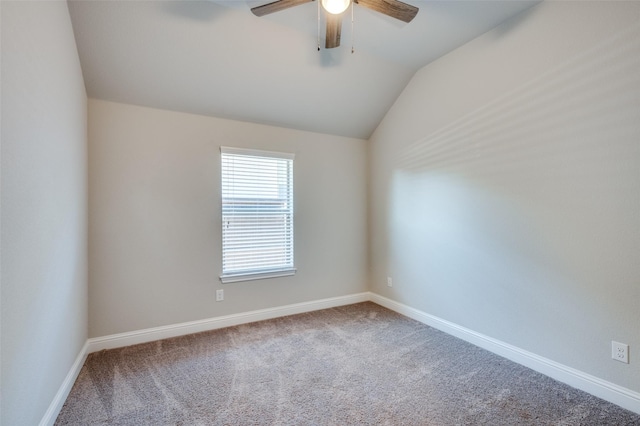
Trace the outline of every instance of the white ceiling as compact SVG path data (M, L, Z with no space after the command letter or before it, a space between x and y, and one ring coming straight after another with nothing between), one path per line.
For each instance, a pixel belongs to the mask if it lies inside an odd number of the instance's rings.
M354 54L351 54L352 35L350 13L343 22L342 46L336 49L317 51L317 1L259 18L250 13L250 8L271 1L233 0L184 1L70 1L69 6L88 95L100 99L305 130L367 139L418 69L533 5L538 1L507 0L499 1L444 1L404 0L421 9L416 17L409 25L361 7L355 6ZM320 38L324 37L324 21Z

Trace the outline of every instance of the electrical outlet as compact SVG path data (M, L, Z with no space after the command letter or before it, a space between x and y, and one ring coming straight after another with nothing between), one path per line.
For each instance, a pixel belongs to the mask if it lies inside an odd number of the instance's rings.
M224 299L224 291L223 289L220 289L216 290L216 300L217 302L225 300Z
M620 343L612 340L612 359L625 363L629 364L628 345L626 344Z
M393 287L393 281L391 277L387 277L387 286L389 287Z

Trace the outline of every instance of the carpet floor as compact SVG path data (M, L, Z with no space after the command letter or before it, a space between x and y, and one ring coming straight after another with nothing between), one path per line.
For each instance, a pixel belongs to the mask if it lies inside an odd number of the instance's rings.
M243 325L90 354L56 421L56 425L488 425L640 425L640 416L547 377L458 339L372 303L368 302Z

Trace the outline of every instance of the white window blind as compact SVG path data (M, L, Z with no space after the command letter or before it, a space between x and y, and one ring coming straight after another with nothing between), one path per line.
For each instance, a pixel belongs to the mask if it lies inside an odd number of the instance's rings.
M221 147L222 237L222 282L229 282L295 274L294 263L293 185L293 154L271 152Z

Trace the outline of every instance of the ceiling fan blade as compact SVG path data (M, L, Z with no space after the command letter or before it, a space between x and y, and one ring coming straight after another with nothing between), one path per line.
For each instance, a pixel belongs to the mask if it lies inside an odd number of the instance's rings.
M355 3L407 23L410 22L417 15L419 8L402 2L398 0L354 0Z
M340 46L342 15L337 15L326 13L326 19L327 23L326 28L326 39L325 48L329 49L334 48Z
M264 5L255 7L251 9L253 14L259 17L276 12L292 7L307 3L315 0L279 0Z

